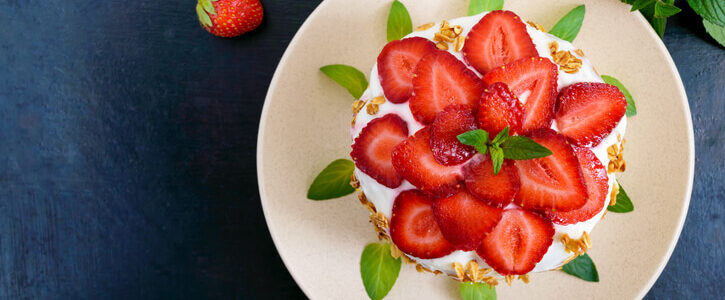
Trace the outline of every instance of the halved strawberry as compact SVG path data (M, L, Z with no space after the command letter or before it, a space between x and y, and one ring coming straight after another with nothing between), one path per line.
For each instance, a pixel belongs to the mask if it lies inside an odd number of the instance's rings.
M526 25L522 21L514 12L500 10L491 12L486 15L472 28L467 37L462 51L463 55L467 62L482 74L489 72L492 69L522 58L529 57L538 56L538 53L526 29Z
M392 153L394 148L408 137L408 130L406 122L398 116L394 114L388 114L382 117L374 119L367 124L362 130L352 146L351 156L357 168L373 178L378 182L390 188L395 188L400 186L403 178L394 168L392 162Z
M412 84L413 72L420 59L427 54L437 50L434 44L425 38L417 37L408 38L389 42L382 50L377 59L377 67L381 85L388 101L395 103L402 103L408 100L412 92Z
M431 134L430 143L433 155L438 162L444 165L454 165L462 163L471 157L476 151L474 147L462 144L456 137L460 134L476 128L476 121L470 108L466 106L456 105L452 105L447 107L437 115L430 127Z
M540 128L549 128L554 114L554 108L556 103L557 81L558 72L556 66L549 60L545 58L535 57L521 59L492 70L483 76L483 80L486 85L490 85L496 82L504 82L510 89L524 104L524 118L522 126L522 132L528 133Z
M565 137L550 129L543 129L532 134L530 138L541 145L549 149L554 154L541 158L515 161L515 165L518 171L521 185L520 189L514 200L516 204L528 209L544 209L560 211L570 211L581 207L587 202L587 191L579 165L571 145L569 145Z
M429 141L430 137L430 129L427 127L422 129L395 147L392 156L392 163L395 168L404 178L424 192L432 196L443 197L451 195L456 192L461 185L462 175L461 166L445 166L438 163L435 159L431 150Z
M607 171L601 162L589 148L575 148L575 153L579 162L584 178L588 193L588 200L581 208L565 212L559 211L546 211L545 213L554 223L563 224L572 224L588 220L601 211L605 203L609 188Z
M536 213L518 209L510 209L503 212L502 218L491 233L483 240L477 252L493 269L502 275L521 275L530 272L543 257L552 243L555 231L550 221Z
M499 208L492 207L476 199L463 188L457 194L444 198L435 199L433 207L433 212L442 233L446 240L453 244L459 249L468 251L476 249L480 244L482 239L491 231L501 218L503 210Z
M464 105L474 108L484 88L480 78L463 63L448 52L439 50L431 53L422 58L415 69L413 80L413 94L410 99L409 105L414 117L423 124L428 124L432 122L437 114L446 107L453 104Z
M488 86L484 91L478 108L477 117L479 127L487 131L491 137L494 137L508 125L510 135L520 133L524 117L524 110L523 106L515 95L511 91L505 83L497 82Z
M520 188L520 182L518 172L512 160L504 160L500 172L496 175L493 174L493 166L492 161L489 155L476 155L463 169L466 187L470 193L480 200L494 207L504 207L511 203Z
M419 258L426 259L436 258L444 256L450 253L454 250L454 246L447 241L442 235L432 211L433 201L425 194L417 190L407 190L399 194L394 201L390 223L390 236L392 240L400 250L406 253Z
M573 84L563 89L560 93L558 99L556 117L557 126L562 134L567 137L576 145L584 147L592 147L598 145L602 139L611 133L625 113L627 104L625 97L617 87L606 83L582 82Z

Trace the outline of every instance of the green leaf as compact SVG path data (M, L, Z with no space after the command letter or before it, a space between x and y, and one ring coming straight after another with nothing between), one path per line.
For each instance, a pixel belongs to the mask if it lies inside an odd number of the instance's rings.
M412 32L412 22L409 14L405 6L399 1L395 0L392 5L389 13L387 25L387 38L388 42L395 40L399 40L408 34Z
M197 4L196 9L196 11L199 21L202 25L203 26L207 27L211 27L213 24L210 18L206 12L205 13L204 9L201 4Z
M688 0L688 2L694 11L709 22L719 26L725 26L725 2L722 0Z
M631 9L632 12L653 5L656 0L637 0L633 1Z
M655 3L654 16L657 18L666 18L676 14L680 12L682 10L673 4L667 3L660 0L659 0Z
M648 21L656 33L661 37L663 36L665 30L667 19L665 18L656 18L654 15L654 1L649 5L644 7L639 10L642 14Z
M609 206L607 208L608 211L619 213L624 213L633 211L634 209L633 203L621 185L621 184L617 183L619 188L618 193L616 197L616 201L615 205Z
M531 139L523 136L511 136L504 142L500 146L503 152L503 158L515 160L525 160L544 157L551 155L552 153L549 149L537 143Z
M314 200L325 200L344 196L354 192L355 190L350 184L351 176L354 170L354 164L352 161L345 159L339 159L334 161L324 168L320 174L315 178L310 187L307 194L307 198Z
M200 0L199 3L200 4L203 6L204 10L210 14L215 15L216 15L216 12L212 2L216 2L218 0Z
M503 8L504 0L470 0L468 11L469 16L475 15L480 13L488 11L499 10Z
M494 175L497 175L500 171L504 158L503 150L498 146L494 145L489 147L490 150L493 167L493 171Z
M460 293L462 300L497 300L496 288L485 283L481 283L461 282L459 286Z
M721 46L725 47L725 27L723 26L719 26L708 21L704 19L703 20L703 24L706 30Z
M489 141L489 134L485 130L477 129L476 130L472 130L458 135L457 138L462 144L473 146L478 152L482 154L486 154L488 139Z
M630 93L622 83L617 79L611 76L607 75L601 75L602 79L608 84L618 87L625 97L626 101L627 101L626 116L629 117L636 115L637 111L635 103Z
M579 32L585 15L585 5L580 5L573 9L568 13L561 19L557 23L549 32L549 33L567 41L571 42L575 39Z
M335 64L333 65L327 65L320 68L323 73L343 87L347 89L352 96L356 99L360 98L367 87L368 83L365 76L362 72L351 66L339 64Z
M503 130L496 135L496 137L492 140L491 144L494 145L498 146L499 145L506 140L509 136L509 128L507 125Z
M370 299L377 300L384 298L392 288L399 274L401 266L401 258L395 259L390 255L390 246L386 243L370 243L363 250L360 262L360 270L363 283L366 291Z
M579 256L562 267L562 270L566 273L590 282L599 282L598 273L596 267L590 257L586 253L580 256Z

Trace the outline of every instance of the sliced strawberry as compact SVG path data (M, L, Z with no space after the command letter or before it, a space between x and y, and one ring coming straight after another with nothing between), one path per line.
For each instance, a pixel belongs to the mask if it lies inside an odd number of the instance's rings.
M511 203L520 188L519 173L512 160L504 160L500 172L496 175L493 174L493 166L492 161L489 155L479 155L475 157L463 168L466 187L470 193L480 200L494 207L504 207Z
M483 240L477 252L493 269L502 275L521 275L530 272L543 257L552 243L555 231L551 222L536 213L518 209L510 209L503 212L502 218L491 233Z
M407 190L399 194L395 200L392 211L392 216L390 222L390 236L392 240L400 250L413 256L424 259L438 258L446 255L452 252L454 248L443 236L435 219L432 210L433 201L425 194L417 190Z
M505 83L497 82L490 85L485 89L481 99L477 114L478 123L480 128L486 130L492 138L507 126L509 126L509 133L512 135L521 132L522 125L524 117L524 110L523 106L515 95L511 91Z
M394 41L387 44L380 53L377 59L377 65L380 82L386 97L390 102L397 103L402 103L408 100L412 92L412 86L413 72L420 59L427 54L437 50L434 44L430 41L424 38L418 37L413 37Z
M528 209L546 209L560 211L570 211L581 207L587 202L587 191L579 164L571 146L567 142L565 137L550 129L543 129L534 133L530 137L536 142L550 150L554 154L541 158L515 161L515 165L518 171L521 185L520 189L514 200L516 204Z
M394 114L388 114L382 117L374 119L367 124L362 130L352 146L351 156L357 168L373 178L378 182L390 188L395 188L401 185L403 177L394 169L392 162L392 153L394 148L408 137L408 130L406 122L398 116Z
M432 196L443 197L451 195L456 192L461 185L462 175L461 166L445 166L438 163L435 159L431 150L429 141L430 137L430 129L427 127L420 130L413 136L409 137L393 149L392 160L393 166L404 178L424 192Z
M423 124L428 124L432 122L437 114L446 107L453 104L464 105L474 108L483 90L483 84L480 79L474 72L467 68L465 64L448 52L439 50L429 54L422 58L416 68L413 80L413 94L410 99L409 105L414 117Z
M476 128L476 121L470 108L466 106L452 105L447 107L437 115L430 127L431 134L430 145L434 156L438 162L444 165L455 165L464 162L476 152L474 147L462 144L456 137L460 134Z
M589 148L575 148L575 153L578 159L583 174L588 196L587 202L581 208L565 212L559 211L546 211L545 214L554 222L560 224L572 224L588 220L601 211L604 206L609 187L607 170L601 162Z
M484 16L471 30L468 35L462 51L463 55L467 62L483 75L492 69L522 58L538 56L537 52L529 34L527 33L526 26L518 16L512 12L508 11L493 11Z
M554 109L556 102L557 80L558 73L557 68L550 60L538 57L531 57L518 60L506 65L492 70L483 77L485 84L490 85L496 82L502 82L508 85L511 90L524 104L525 114L522 127L523 133L528 133L540 128L549 128L554 114Z
M501 218L503 210L489 206L475 198L464 189L461 189L461 191L454 195L449 197L436 199L433 206L433 212L442 233L445 238L459 249L468 251L476 249L480 244L482 239L491 231Z
M560 93L558 99L556 117L557 126L562 134L567 137L576 145L584 147L590 147L598 145L602 139L611 133L625 113L627 104L625 97L617 87L605 83L583 82L573 84L563 89Z

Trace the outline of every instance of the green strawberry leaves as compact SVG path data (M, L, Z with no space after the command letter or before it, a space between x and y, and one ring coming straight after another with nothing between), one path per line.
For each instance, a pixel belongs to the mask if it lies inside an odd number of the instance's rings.
M585 5L580 5L573 9L558 21L554 26L549 32L549 33L558 37L564 40L571 42L575 39L579 32L582 25L585 14Z
M624 95L627 102L626 116L629 117L636 115L637 111L635 103L633 97L623 84L617 79L611 76L607 75L601 75L601 77L605 83L616 86Z
M562 267L562 270L566 273L590 282L599 282L599 278L598 273L596 267L591 259L585 252L583 255L579 256Z
M495 136L493 140L489 141L489 133L481 129L477 129L462 133L456 137L463 144L472 146L480 153L484 155L489 151L492 160L494 175L499 174L504 159L520 160L524 160L544 157L553 154L550 150L530 139L523 136L509 136L509 128L508 126Z
M212 3L218 0L199 0L196 6L196 12L199 20L202 26L209 27L214 26L208 14L216 15L216 12Z
M367 88L369 86L365 76L362 72L351 66L339 64L334 64L332 65L327 65L320 68L323 73L343 87L347 89L350 94L356 99L359 99Z
M401 39L405 36L411 33L413 31L411 18L405 6L399 1L395 0L392 4L388 17L387 26L387 38L388 42Z
M479 283L463 282L459 284L459 289L462 300L497 300L496 288L485 283Z
M608 206L606 210L617 213L624 213L633 211L634 209L633 203L621 185L621 184L617 183L619 188L618 193L616 199L615 205Z
M360 263L360 271L364 287L370 299L377 300L384 298L392 288L396 281L401 267L401 259L392 257L390 251L390 245L386 243L371 243L366 246L362 253Z
M339 159L334 161L324 168L320 174L315 178L310 187L307 194L307 198L313 200L326 200L341 197L352 193L356 190L350 185L351 176L353 173L355 167L352 161L345 159Z
M469 16L475 15L480 13L488 11L499 10L503 8L504 0L471 0L469 4L468 11Z

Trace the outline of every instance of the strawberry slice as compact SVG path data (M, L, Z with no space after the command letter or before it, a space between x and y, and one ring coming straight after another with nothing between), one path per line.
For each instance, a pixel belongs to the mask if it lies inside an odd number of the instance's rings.
M549 149L554 154L541 158L515 161L515 165L518 171L521 185L520 189L514 200L516 204L528 209L545 209L561 211L570 211L581 207L587 202L587 191L579 164L571 146L567 142L566 138L550 129L541 129L530 136L534 141Z
M471 30L466 39L462 52L465 60L483 75L492 69L522 58L538 56L538 53L529 35L526 30L526 26L522 21L515 13L508 11L493 11L484 16Z
M374 119L367 124L362 130L352 146L352 151L350 155L355 163L356 167L373 178L378 182L390 188L397 188L402 182L402 177L394 168L392 162L392 153L394 148L408 137L408 130L406 122L398 116L394 114L388 114L382 117Z
M583 82L573 84L563 89L560 93L558 99L556 117L557 126L562 134L570 139L576 146L591 147L598 145L602 139L611 133L625 113L627 104L625 97L617 87L605 83Z
M433 201L425 194L417 190L407 190L399 194L394 201L390 223L390 236L393 242L400 250L413 256L424 259L438 258L446 255L452 252L455 248L443 236L435 219L432 210Z
M581 208L565 212L559 211L546 211L545 213L554 223L561 224L572 224L588 220L595 216L604 207L609 188L607 171L601 162L589 148L575 148L575 152L583 174L588 196L587 202Z
M491 206L498 207L504 207L511 203L520 188L520 182L518 172L512 160L504 160L500 172L496 175L493 174L493 165L489 155L478 155L471 160L463 169L466 187L470 193L480 200Z
M481 95L484 86L479 77L462 62L448 52L439 50L429 54L422 58L416 67L413 79L413 94L410 99L409 105L414 117L423 124L430 124L439 112L449 105L456 104L469 106L473 109Z
M461 191L454 195L449 197L436 199L433 206L433 212L442 233L445 238L459 249L468 251L476 249L480 244L482 239L491 231L501 218L503 210L489 206L475 198L463 188Z
M522 126L523 133L528 133L540 128L547 128L551 127L551 122L554 115L554 109L556 102L557 80L558 73L557 68L550 60L538 57L531 57L518 60L506 65L492 70L483 77L483 80L486 85L491 85L496 82L501 82L505 83L524 105L525 114Z
M518 209L510 209L503 212L502 218L491 233L484 239L476 252L496 271L502 275L521 275L530 272L543 257L552 243L555 231L551 222L536 213Z
M462 144L456 137L460 134L476 128L476 121L472 111L466 106L452 105L447 107L437 115L430 127L431 134L430 143L433 155L438 162L444 165L454 165L459 164L467 160L476 152L474 147Z
M412 92L412 86L413 72L420 59L427 54L437 50L434 44L430 41L424 38L418 37L413 37L389 42L382 50L377 59L377 67L381 85L388 101L395 103L402 103L408 100Z
M432 196L443 197L453 195L461 185L462 175L461 166L446 166L439 164L435 159L429 144L430 136L430 129L427 127L420 130L414 135L410 137L394 148L392 155L392 163L396 170L407 180L412 184L424 192Z
M508 125L509 131L511 135L521 132L522 125L524 117L524 110L523 106L518 100L505 83L497 82L490 85L485 89L481 99L477 114L478 124L480 128L486 130L493 138Z

